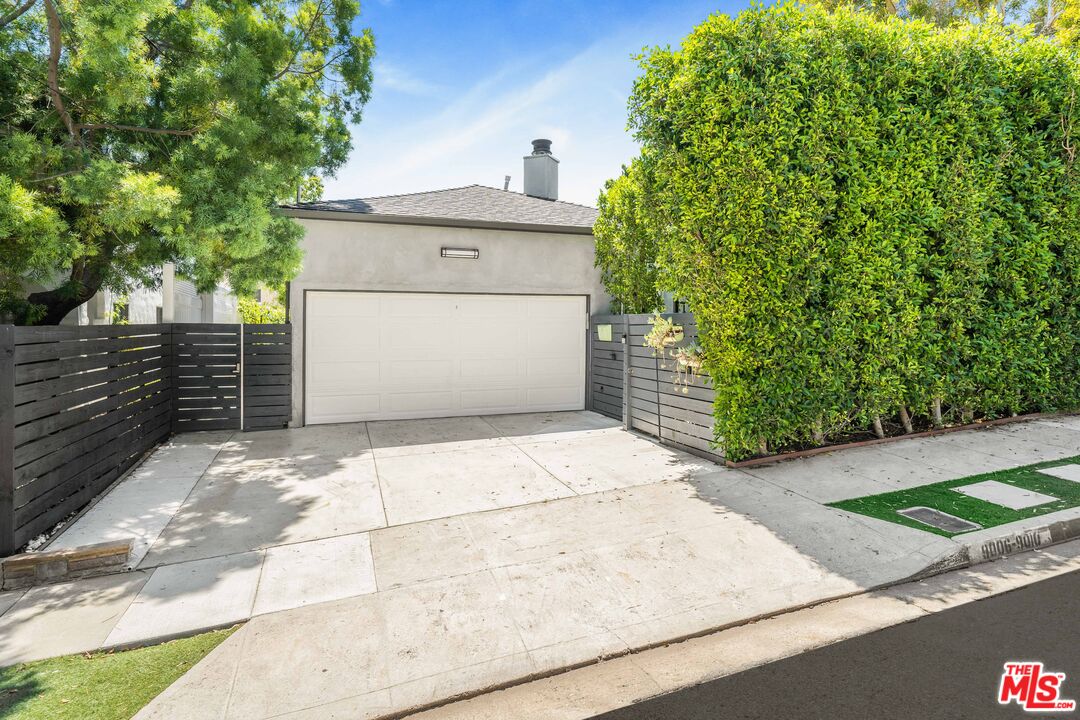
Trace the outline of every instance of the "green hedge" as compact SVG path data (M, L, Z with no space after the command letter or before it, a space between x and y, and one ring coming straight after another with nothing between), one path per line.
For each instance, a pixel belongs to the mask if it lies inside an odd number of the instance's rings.
M693 31L679 51L655 50L645 55L631 102L631 120L654 175L649 202L670 225L656 235L659 273L696 313L709 372L716 388L716 429L729 458L806 443L871 426L874 417L897 418L903 406L924 426L937 400L946 421L1080 406L1080 233L1077 174L1080 75L1075 55L1053 43L990 24L939 29L920 23L788 5L711 18Z

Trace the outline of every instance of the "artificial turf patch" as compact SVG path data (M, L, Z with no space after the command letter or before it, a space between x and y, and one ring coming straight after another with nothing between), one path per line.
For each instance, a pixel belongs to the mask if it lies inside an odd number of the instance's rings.
M0 668L0 719L18 720L127 720L229 636L234 629L227 629L124 652L104 652L65 656ZM199 713L193 708L192 717Z
M1080 456L1068 458L966 477L893 492L845 500L828 504L833 507L949 537L960 534L941 530L898 514L898 510L916 506L926 506L980 524L984 529L1069 508L1080 506L1080 483L1040 473L1040 469L1080 463ZM988 480L993 480L1058 498L1058 500L1030 508L1015 510L962 494L952 488Z

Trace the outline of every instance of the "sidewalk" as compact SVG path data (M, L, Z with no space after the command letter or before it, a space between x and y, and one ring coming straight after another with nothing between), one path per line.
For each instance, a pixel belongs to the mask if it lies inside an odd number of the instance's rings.
M587 720L593 717L770 664L840 642L1014 591L1080 570L1080 540L1047 549L940 575L925 581L915 582L827 603L701 637L604 662L412 715L413 720L502 720L515 717L536 720ZM980 704L993 702L993 686L973 685ZM903 705L898 705L896 714L919 717ZM994 627L986 641L992 645L995 631L1006 634L1010 631ZM949 706L965 707L961 699L952 697ZM652 716L659 708L649 707L640 714ZM865 687L872 694L876 687L872 680ZM948 693L948 680L937 691ZM1047 632L1060 632L1066 628L1053 626ZM972 655L972 648L960 648L961 652ZM753 695L740 699L754 701Z
M321 435L302 430L243 442L210 438L218 450L175 452L202 478L181 477L186 497L158 496L145 524L142 568L132 573L33 589L12 601L0 621L0 652L7 658L71 652L71 638L101 646L129 644L255 617L141 713L140 718L374 718L515 682L906 580L918 573L967 561L973 543L1080 515L1077 508L952 538L832 508L824 503L1080 454L1080 418L1039 422L834 453L740 471L709 464L624 432L598 416L586 413L543 418L520 416L491 420L488 431L470 420L367 428L343 426ZM366 492L373 492L384 514L338 513L340 506L367 508ZM377 527L340 526L362 515ZM159 482L176 495L177 483Z

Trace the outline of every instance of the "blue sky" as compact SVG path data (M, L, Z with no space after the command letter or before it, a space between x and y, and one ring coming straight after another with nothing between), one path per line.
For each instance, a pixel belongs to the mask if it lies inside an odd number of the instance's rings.
M707 2L591 2L392 0L366 0L359 24L373 28L377 46L374 89L362 123L353 129L354 149L347 166L326 183L325 199L334 199L419 191L477 183L501 188L504 175L511 175L511 189L521 191L522 160L535 136L553 139L553 153L560 159L560 199L592 205L606 179L618 174L621 165L637 154L634 141L626 131L626 103L637 68L631 57L647 45L675 45L712 12L734 13L749 3L730 0Z

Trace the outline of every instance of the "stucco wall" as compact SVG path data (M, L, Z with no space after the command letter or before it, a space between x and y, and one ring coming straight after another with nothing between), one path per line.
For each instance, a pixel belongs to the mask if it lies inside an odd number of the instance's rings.
M301 219L307 235L302 242L305 252L302 273L290 284L289 315L293 328L293 424L302 424L303 396L304 290L347 290L473 293L569 294L589 295L589 313L606 312L610 301L594 266L593 236L507 230L431 227L348 221ZM441 247L478 248L479 260L449 259L440 257Z

